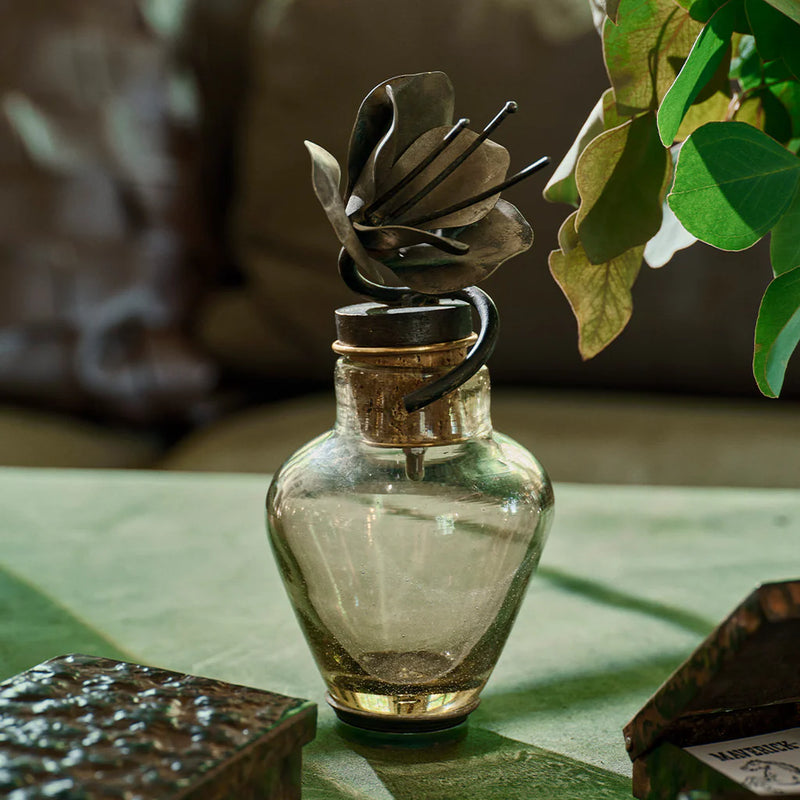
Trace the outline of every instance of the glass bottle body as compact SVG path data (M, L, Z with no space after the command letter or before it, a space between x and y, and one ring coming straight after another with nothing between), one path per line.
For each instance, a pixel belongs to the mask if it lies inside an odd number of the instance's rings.
M337 427L302 448L284 464L271 485L267 501L269 536L290 598L327 686L331 703L341 717L362 726L400 730L419 730L454 725L473 710L511 629L531 575L539 559L552 516L553 496L546 474L530 454L507 437L492 433L488 413L488 378L484 370L450 397L454 411L445 415L455 433L447 443L394 447L369 441L353 390L353 366L340 361L337 383L338 414ZM425 435L425 410L413 424L414 435ZM441 426L433 441L442 441Z

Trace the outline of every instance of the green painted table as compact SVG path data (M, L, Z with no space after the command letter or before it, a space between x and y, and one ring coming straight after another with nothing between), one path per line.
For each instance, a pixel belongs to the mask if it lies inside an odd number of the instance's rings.
M0 475L0 677L5 677L50 657L73 651L124 658L310 698L321 704L318 739L305 749L305 800L364 799L460 800L473 797L534 800L628 798L630 767L619 730L709 629L759 582L800 576L800 491L617 487L558 485L556 521L543 560L507 646L463 742L431 751L366 749L343 738L323 698L323 686L299 632L274 567L263 529L263 500L269 479L262 476L4 469Z

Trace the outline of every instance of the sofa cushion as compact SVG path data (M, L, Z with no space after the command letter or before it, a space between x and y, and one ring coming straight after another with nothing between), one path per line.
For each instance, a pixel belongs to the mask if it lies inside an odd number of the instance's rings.
M164 446L156 436L142 432L135 432L75 419L68 416L0 405L0 465L29 467L92 468L149 468L161 453Z
M800 407L796 404L777 405L767 401L730 401L614 394L551 392L497 389L493 391L492 414L496 429L508 434L532 451L556 481L599 483L713 486L800 487L800 475L795 467L800 441ZM272 473L293 452L312 437L330 428L334 417L334 398L321 395L257 408L195 432L169 453L159 464L165 469Z
M215 381L214 368L197 350L184 331L193 287L186 269L188 204L185 189L188 153L171 114L168 96L170 70L166 45L146 23L137 0L53 0L47 3L18 3L5 9L0 36L0 286L0 398L145 422L191 417L195 404L204 402Z

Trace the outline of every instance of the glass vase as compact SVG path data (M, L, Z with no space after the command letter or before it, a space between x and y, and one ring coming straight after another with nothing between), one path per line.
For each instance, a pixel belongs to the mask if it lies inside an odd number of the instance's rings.
M542 550L553 515L553 493L548 477L533 455L512 440L491 430L488 372L485 367L464 385L419 412L406 413L401 400L409 391L437 377L465 356L469 338L414 347L358 347L337 343L340 356L336 368L337 424L290 457L275 476L267 496L267 524L272 547L294 610L327 686L329 703L344 722L375 730L417 732L459 725L474 708L505 643Z

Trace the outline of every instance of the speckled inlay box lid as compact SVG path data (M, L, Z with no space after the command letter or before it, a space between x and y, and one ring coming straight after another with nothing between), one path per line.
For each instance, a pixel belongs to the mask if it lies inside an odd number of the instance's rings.
M271 788L287 778L280 766L292 758L299 778L299 749L315 735L316 706L307 701L210 679L107 659L71 654L47 661L0 684L0 796L11 800L120 798L124 800L270 797Z

